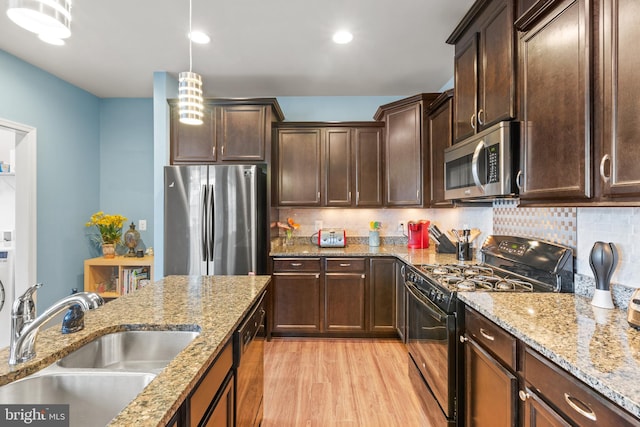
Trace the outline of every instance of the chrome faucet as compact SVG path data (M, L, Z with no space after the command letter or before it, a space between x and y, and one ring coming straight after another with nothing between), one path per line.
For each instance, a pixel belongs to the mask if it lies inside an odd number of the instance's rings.
M54 316L63 310L67 309L74 305L79 305L83 311L96 308L104 304L104 300L97 294L85 292L72 294L56 302L39 316L37 318L33 295L43 284L39 283L32 286L21 296L17 298L13 304L11 314L11 329L10 346L9 365L15 365L32 359L35 355L35 339L41 326Z

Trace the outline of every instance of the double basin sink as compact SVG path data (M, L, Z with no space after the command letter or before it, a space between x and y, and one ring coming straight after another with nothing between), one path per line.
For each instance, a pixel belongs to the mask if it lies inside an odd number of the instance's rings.
M53 364L32 375L0 387L0 401L4 404L69 404L69 420L71 426L105 426L116 416L200 333L196 330L146 330L144 331L121 331L101 336L81 347Z

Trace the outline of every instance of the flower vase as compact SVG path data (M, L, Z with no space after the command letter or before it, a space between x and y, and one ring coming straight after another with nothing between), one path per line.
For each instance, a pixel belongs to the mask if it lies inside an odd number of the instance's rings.
M287 229L286 231L285 229L284 245L287 246L292 246L293 244L293 230Z
M104 243L102 246L103 257L106 258L115 258L115 244L109 243Z

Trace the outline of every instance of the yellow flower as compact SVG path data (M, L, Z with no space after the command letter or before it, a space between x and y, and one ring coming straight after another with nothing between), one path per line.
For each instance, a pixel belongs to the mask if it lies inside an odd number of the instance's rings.
M122 234L122 227L127 218L120 215L106 215L102 210L92 215L89 222L84 225L87 227L96 226L100 233L101 243L116 244L120 241Z

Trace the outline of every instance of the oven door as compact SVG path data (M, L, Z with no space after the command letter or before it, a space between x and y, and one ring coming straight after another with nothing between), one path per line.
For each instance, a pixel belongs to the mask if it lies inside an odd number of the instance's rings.
M423 399L435 398L442 415L434 425L446 425L455 420L455 408L456 404L455 383L456 378L455 363L455 315L445 313L436 306L417 289L413 283L408 281L404 283L407 291L407 347L413 363L410 363L410 373L417 368L427 386L417 390L419 394L427 393L432 396L423 396ZM417 381L411 379L415 386Z

